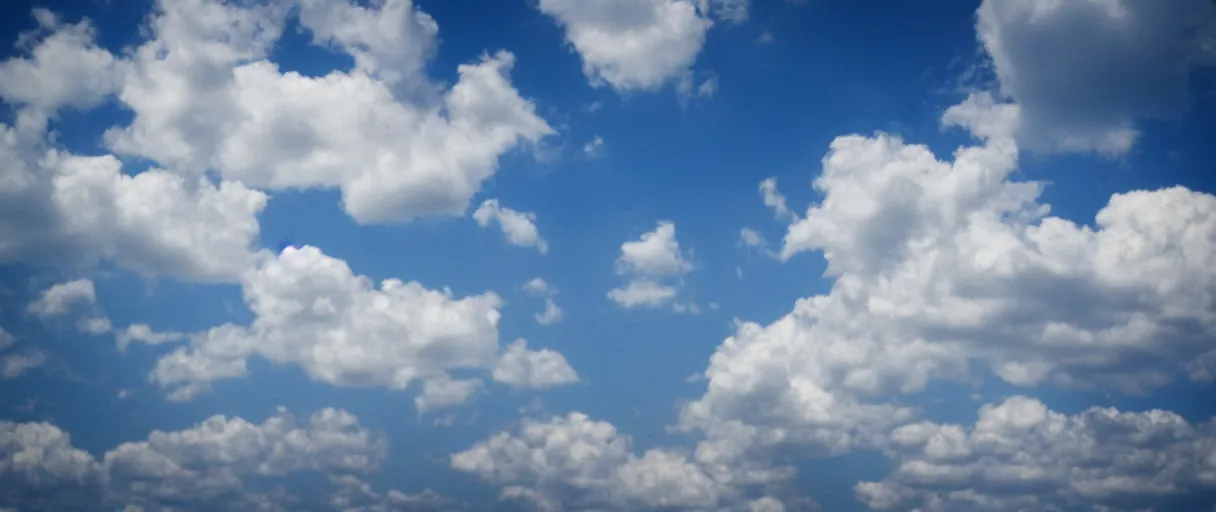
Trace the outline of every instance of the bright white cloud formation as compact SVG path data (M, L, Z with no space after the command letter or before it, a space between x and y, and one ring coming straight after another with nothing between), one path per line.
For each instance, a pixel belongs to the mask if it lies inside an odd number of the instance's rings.
M494 364L492 375L495 381L501 382L517 388L541 389L571 384L579 382L579 377L562 354L549 349L529 350L525 340L519 339L509 345Z
M593 86L609 86L618 91L652 91L687 74L703 46L706 33L713 23L692 0L540 0L538 6L541 12L554 18L564 29L566 40L581 57L585 74ZM739 2L716 2L726 12L746 12L726 7Z
M212 416L193 428L173 432L153 431L145 441L125 443L106 452L100 459L72 446L69 435L50 423L0 422L0 482L13 493L6 493L5 499L34 500L25 504L36 507L77 509L102 505L142 507L152 509L183 504L229 510L252 510L271 503L271 497L245 490L242 478L282 476L305 471L365 472L378 468L387 448L385 438L361 427L354 416L337 408L318 411L302 426L281 407L277 414L260 424L223 416Z
M559 353L546 350L537 353L510 348L503 358L521 358L527 372L512 374L513 378L497 378L500 366L498 335L501 299L493 292L456 299L449 290L429 290L418 283L387 279L377 285L366 277L354 274L344 261L324 255L318 248L306 247L288 247L278 255L262 254L258 263L241 277L245 300L256 317L250 326L228 324L190 335L190 345L179 347L161 358L150 376L153 382L170 390L169 399L182 401L208 390L213 381L245 376L248 358L257 356L275 363L299 365L313 380L342 387L380 387L401 390L418 381L424 387L416 405L422 410L458 405L470 397L476 388L474 381L450 379L450 370L493 370L497 381L533 388L535 382L569 381L573 373ZM139 328L127 332L126 341L166 342L176 337L169 333L151 333Z
M487 199L472 214L473 219L483 228L493 223L497 223L510 244L525 247L535 247L540 253L544 254L548 252L548 244L540 235L535 223L536 215L530 212L519 212L509 208L502 207L497 199Z
M672 304L678 293L677 283L669 284L672 280L694 270L693 264L685 258L676 239L676 229L674 223L667 221L659 221L655 230L641 235L640 240L624 242L621 247L621 253L616 262L616 272L620 275L631 278L626 286L608 291L608 298L622 307L629 309L641 307L655 308L670 304L679 312L696 310L695 304Z
M857 498L875 510L1060 510L1085 506L1118 509L1192 510L1204 501L1202 493L1216 491L1216 424L1192 425L1176 414L1164 411L1123 412L1110 408L1091 408L1071 416L1051 411L1035 399L1019 396L981 408L977 422L970 427L924 422L902 426L893 432L887 452L898 465L892 474L881 482L862 482L855 487Z
M1216 65L1216 5L1207 0L1145 2L1130 0L1092 1L1015 0L984 0L977 12L976 34L991 58L1001 94L1016 104L1011 131L1023 147L1044 151L1093 151L1106 154L1126 154L1138 136L1136 121L1174 118L1190 106L1190 75L1196 68Z
M930 379L968 379L972 362L986 365L1002 379L1014 385L1102 386L1131 391L1166 384L1198 355L1211 352L1216 323L1211 306L1216 297L1216 197L1178 187L1113 195L1092 228L1047 215L1047 206L1037 202L1040 184L1009 180L1018 159L1010 141L996 138L984 146L959 148L952 162L937 160L929 150L882 134L874 137L846 136L835 139L814 184L824 198L789 228L780 254L786 259L805 251L822 251L833 286L828 294L801 299L790 314L767 326L744 322L718 349L705 373L709 389L683 409L682 424L710 435L698 455L717 461L778 446L799 446L831 453L882 445L889 429L913 415L912 410L891 402L891 394L919 392Z

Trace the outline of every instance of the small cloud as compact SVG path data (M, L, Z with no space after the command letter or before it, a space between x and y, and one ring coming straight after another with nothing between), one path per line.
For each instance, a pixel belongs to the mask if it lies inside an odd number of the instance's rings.
M756 40L757 43L762 45L767 44L771 44L774 40L772 34L766 29Z
M597 134L592 140L586 143L583 147L583 151L586 156L593 158L603 155L603 149L604 141L602 137Z
M123 388L118 391L117 396L116 394L117 399L122 400L131 397L136 392L128 388Z

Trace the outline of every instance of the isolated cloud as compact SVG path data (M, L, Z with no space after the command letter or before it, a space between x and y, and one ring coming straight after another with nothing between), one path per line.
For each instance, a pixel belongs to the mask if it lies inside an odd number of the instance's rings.
M556 303L555 298L558 293L556 287L551 286L543 278L537 277L528 281L522 286L522 290L533 296L544 298L544 309L540 312L534 315L535 320L541 325L552 325L561 321L564 315L563 311Z
M976 33L991 59L1001 94L1016 105L1017 114L1014 132L1020 145L1038 151L1092 151L1108 154L1123 154L1132 147L1138 135L1137 121L1175 118L1190 107L1190 74L1197 68L1216 65L1216 5L1207 0L1144 2L1123 0L1063 2L1043 0L985 0L977 10Z
M0 361L0 379L7 380L16 378L29 370L40 367L46 364L47 358L45 352L37 349L31 349L20 353L6 354Z
M478 379L454 379L444 374L426 380L423 384L421 393L414 400L416 409L421 413L425 413L440 409L461 405L468 401L470 397L482 387L482 381Z
M656 90L669 82L684 76L691 68L704 43L706 33L713 23L691 0L540 0L538 6L541 12L555 19L564 29L566 40L582 59L584 73L593 86L610 86L619 92ZM729 6L738 2L715 1L721 11L737 16L740 9Z
M53 285L41 292L38 298L27 306L27 312L43 319L49 319L65 316L81 309L93 306L96 301L94 282L90 279L84 278Z
M495 381L501 382L516 388L541 389L570 384L579 382L579 377L562 354L549 349L529 350L525 340L518 339L507 346L494 365L492 375Z
M667 221L659 221L654 231L642 234L639 240L624 242L621 247L621 253L616 262L617 275L627 276L631 280L623 287L611 290L607 294L609 299L626 309L639 308L657 308L670 304L676 312L700 312L695 304L674 303L678 290L678 283L671 280L693 271L693 264L685 258L676 239L676 229L674 223Z
M244 489L244 477L273 477L308 471L363 472L376 469L383 458L386 446L384 438L361 427L355 417L344 411L329 408L316 412L305 425L300 425L282 408L277 414L259 425L237 418L214 415L193 428L173 432L153 431L145 441L125 443L106 452L100 459L73 447L69 435L50 423L0 422L0 480L7 484L0 500L8 505L43 507L92 507L100 505L131 506L159 509L163 506L185 506L190 509L205 509L209 506L237 510L251 510L268 498Z
M472 214L473 219L483 228L493 223L497 223L510 244L525 247L535 247L540 253L544 254L548 252L548 246L546 242L540 235L535 223L536 215L530 212L519 212L509 208L502 207L497 199L487 199Z
M854 488L858 499L874 509L911 509L996 511L1013 510L1055 510L1108 507L1124 510L1139 509L1172 510L1193 509L1216 493L1216 424L1192 425L1176 414L1167 411L1121 412L1112 408L1091 408L1070 416L1055 412L1033 398L1017 396L981 408L975 425L965 426L924 422L902 426L894 431L887 452L897 465L890 477L878 482L862 482Z
M785 196L777 189L777 183L776 178L771 177L762 180L759 186L759 190L762 196L764 204L771 209L778 220L787 221L798 221L797 214L790 210L787 205Z

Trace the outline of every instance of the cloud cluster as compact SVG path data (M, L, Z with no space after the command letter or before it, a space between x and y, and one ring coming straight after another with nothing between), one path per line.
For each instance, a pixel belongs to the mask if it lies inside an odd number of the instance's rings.
M538 140L554 132L508 82L514 58L509 52L491 53L458 68L459 79L450 88L439 87L422 74L438 33L434 21L407 0L391 0L370 6L314 0L268 2L256 5L201 0L159 3L148 22L147 39L126 55L116 56L94 44L95 32L87 20L68 26L43 9L34 12L39 28L20 39L29 54L0 63L0 98L19 108L14 124L0 126L0 181L6 184L0 194L0 260L90 266L105 258L143 274L164 274L204 281L233 281L249 264L249 256L258 234L257 214L266 206L266 190L338 188L346 211L360 223L400 222L426 215L463 215L472 196L495 171L498 157L523 142ZM62 108L90 109L111 96L134 115L129 125L109 128L104 145L117 155L156 161L156 168L128 175L115 155L77 156L58 148L47 135L47 122ZM267 58L292 12L312 34L315 43L353 56L355 68L315 77L281 71ZM213 183L204 173L218 174L221 182Z
M1070 416L1053 411L1035 399L1017 396L980 408L978 420L969 427L920 421L894 430L887 451L897 465L893 473L881 482L862 482L855 487L856 497L874 510L1068 510L1084 505L1114 509L1197 510L1216 495L1216 424L1192 425L1176 414L1164 411L1123 412L1110 408L1091 408Z
M609 299L626 309L641 308L655 308L670 305L677 311L698 311L696 304L675 303L680 283L671 281L693 271L693 264L685 258L676 239L676 225L669 221L659 221L654 231L642 234L640 239L623 243L616 264L616 274L630 277L627 286L611 290L608 294Z
M245 489L244 479L248 477L277 477L304 472L361 473L376 469L383 459L386 439L361 427L353 414L337 409L324 409L313 414L305 424L300 424L283 408L259 425L234 417L212 416L191 429L169 432L153 431L145 441L123 443L98 458L72 446L70 436L54 425L43 422L20 423L0 421L0 479L5 490L0 498L4 503L37 509L79 509L101 505L136 507L155 510L168 506L215 507L227 510L258 510L273 502L273 497Z
M799 300L792 312L767 326L745 322L717 349L705 373L709 385L704 395L683 408L681 425L709 435L702 445L707 457L728 459L781 447L800 447L810 452L841 453L857 448L883 446L890 430L916 414L890 397L921 391L930 379L971 379L975 363L984 365L1002 379L1017 386L1096 386L1133 391L1161 386L1212 349L1209 342L1216 334L1216 266L1216 197L1179 187L1114 195L1089 227L1047 215L1048 207L1036 201L1042 185L1012 180L1018 152L1008 139L993 139L983 146L959 148L952 161L940 161L927 149L881 134L873 137L848 136L835 139L814 184L824 197L789 227L780 254L787 260L804 251L821 251L834 282L829 293Z
M500 499L521 500L541 510L594 509L638 510L786 510L780 501L772 497L747 498L735 484L747 482L739 468L704 466L676 451L665 449L650 449L639 456L635 454L631 437L618 432L612 424L594 420L581 413L574 412L564 416L542 420L527 418L515 432L501 432L451 457L452 467L503 487Z

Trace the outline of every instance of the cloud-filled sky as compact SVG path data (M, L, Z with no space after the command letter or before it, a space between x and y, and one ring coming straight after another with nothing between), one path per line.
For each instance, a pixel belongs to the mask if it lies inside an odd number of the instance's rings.
M932 3L765 0L50 0L0 5L6 52L0 69L0 510L249 511L593 510L664 511L1196 511L1216 508L1216 63L1216 3L1209 0L991 0Z

